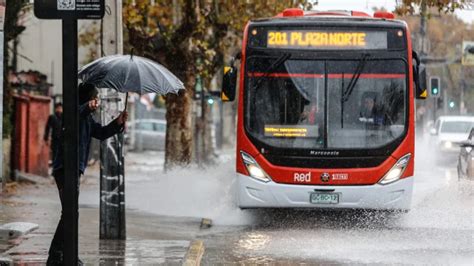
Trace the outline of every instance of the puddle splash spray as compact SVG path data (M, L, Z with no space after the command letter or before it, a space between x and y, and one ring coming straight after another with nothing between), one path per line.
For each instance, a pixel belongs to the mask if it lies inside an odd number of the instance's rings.
M192 166L185 168L177 169L164 173L160 171L145 171L127 173L130 181L126 184L127 193L127 207L139 209L148 212L162 215L204 218L208 218L212 219L214 224L223 225L245 225L253 222L252 212L240 210L237 205L236 200L234 158L230 157L215 166L203 169L196 166ZM134 182L133 177L139 175L140 182Z

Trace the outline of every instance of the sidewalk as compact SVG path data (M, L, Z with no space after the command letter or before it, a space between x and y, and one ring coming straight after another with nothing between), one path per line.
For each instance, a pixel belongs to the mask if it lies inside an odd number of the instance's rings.
M232 204L232 190L233 170L229 167L222 169L218 166L208 169L193 167L163 173L164 153L149 151L143 153L128 152L125 159L126 219L127 241L104 241L99 239L99 164L88 167L85 174L81 179L81 186L79 202L80 211L79 220L79 257L88 265L155 265L159 264L174 265L181 265L186 255L191 253L199 256L202 246L196 239L201 239L203 232L200 228L202 218L210 218L214 221L229 222L241 218L241 211ZM38 224L38 229L12 242L0 242L0 258L11 258L15 264L26 265L44 265L47 258L47 252L59 218L60 204L56 186L53 179L34 178L33 184L23 184L18 186L17 191L9 196L0 196L0 225L12 222L28 222ZM228 164L232 159L234 151L224 151L219 158L219 164Z
M99 240L99 211L97 206L80 204L79 252L81 258L86 265L133 265L152 264L181 265L190 245L192 239L194 239L199 230L200 220L189 218L177 218L154 215L127 209L127 240L122 241L106 240ZM12 241L0 243L0 258L11 259L15 265L44 265L47 258L47 253L59 216L60 206L54 181L50 180L42 184L30 185L18 185L16 193L10 196L0 195L0 224L12 222L30 222L38 224L39 228L31 233ZM90 176L81 186L81 190L86 192L97 191L97 181Z

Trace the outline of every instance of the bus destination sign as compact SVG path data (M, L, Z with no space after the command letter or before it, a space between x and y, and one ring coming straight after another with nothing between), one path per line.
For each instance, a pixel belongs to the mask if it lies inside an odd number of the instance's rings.
M387 33L379 31L318 31L296 30L288 30L284 31L268 31L267 36L267 48L274 48L301 49L334 49L338 50L343 49L387 49Z

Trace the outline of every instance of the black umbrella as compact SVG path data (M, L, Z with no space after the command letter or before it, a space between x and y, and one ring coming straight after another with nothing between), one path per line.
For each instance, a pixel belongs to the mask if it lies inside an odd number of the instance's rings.
M184 85L179 79L163 66L153 61L143 57L136 56L132 55L113 55L100 58L81 68L78 73L79 77L83 82L90 83L99 88L111 88L123 93L134 92L141 94L146 93L156 93L162 95L170 93L177 93L179 90L184 89Z

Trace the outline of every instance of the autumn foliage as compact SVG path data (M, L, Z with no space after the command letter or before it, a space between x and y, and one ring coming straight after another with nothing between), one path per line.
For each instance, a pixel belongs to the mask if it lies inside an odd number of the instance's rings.
M165 164L167 168L177 165L185 165L190 163L193 145L193 130L191 120L192 97L197 76L203 80L204 87L208 88L211 80L223 67L225 55L236 51L240 45L243 30L246 23L251 19L274 16L286 8L291 7L312 8L308 1L280 0L261 1L255 0L239 0L235 1L215 0L169 0L155 1L137 0L133 1L129 0L124 2L124 22L126 36L129 41L129 45L135 49L137 53L164 64L184 82L186 90L177 96L171 95L166 97L167 117L167 132Z

